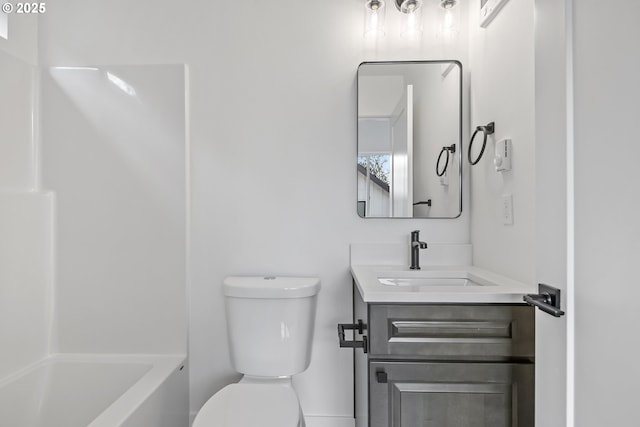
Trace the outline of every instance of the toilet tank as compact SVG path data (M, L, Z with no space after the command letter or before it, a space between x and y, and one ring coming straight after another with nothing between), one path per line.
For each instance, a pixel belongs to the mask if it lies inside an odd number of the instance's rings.
M274 277L234 276L225 278L223 287L225 298L226 316L231 360L235 370L246 375L271 377L280 376L289 376L305 371L310 362L314 328L317 295L320 289L320 282L319 278L299 277Z

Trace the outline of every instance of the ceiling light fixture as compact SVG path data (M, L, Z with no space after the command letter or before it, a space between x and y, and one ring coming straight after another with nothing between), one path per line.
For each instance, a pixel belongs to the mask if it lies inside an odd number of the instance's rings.
M419 38L423 33L423 25L422 12L425 7L424 0L392 0L396 8L402 15L402 27L400 33L400 37L413 38ZM390 0L364 0L365 10L364 35L368 38L380 37L385 35L385 22L386 6L385 2ZM436 0L433 2L440 6L442 13L442 28L453 29L457 34L458 28L457 5L460 0Z

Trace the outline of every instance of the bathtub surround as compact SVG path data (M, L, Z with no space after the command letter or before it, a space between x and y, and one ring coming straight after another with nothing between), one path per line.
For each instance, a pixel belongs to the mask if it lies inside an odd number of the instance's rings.
M186 217L185 68L179 65L117 66L50 67L42 70L42 152L43 186L56 193L56 289L57 353L186 353Z
M39 191L37 184L38 179L34 109L37 89L34 78L36 74L35 23L11 16L10 24L13 37L9 40L0 39L0 256L0 340L3 349L0 353L0 379L46 356L50 348L52 309L52 213L54 198L52 194Z
M0 153L0 191L13 191L21 192L33 190L36 186L37 173L36 154L36 146L34 136L34 108L37 89L34 84L37 68L21 59L0 50L0 68L1 72L0 87L0 93L4 101L0 101Z
M0 339L4 346L0 356L0 425L69 425L99 427L174 427L188 423L188 367L186 363L186 156L185 71L183 66L125 67L39 70L16 57L0 50L0 89L11 101L2 106L0 121L0 153L3 160L0 185ZM38 113L42 111L42 146L38 143ZM127 363L138 364L133 376L127 376ZM116 356L112 353L137 353L142 356Z
M53 194L20 192L0 192L0 272L0 340L3 349L0 353L0 379L29 365L45 357L49 353L53 311L52 278L52 219L51 215L54 204Z
M143 361L150 369L138 381L125 385L107 404L108 408L89 427L177 427L188 423L188 366L185 361L187 336L186 275L187 186L186 181L186 69L182 65L98 66L42 68L41 77L42 144L42 183L56 194L55 223L55 321L52 350L64 354L89 354L89 363L95 355L124 354ZM93 395L89 394L88 402L94 404ZM113 363L123 362L114 356Z
M21 14L13 13L8 16L8 39L0 37L0 51L10 55L30 65L36 65L38 62L38 20L27 14Z

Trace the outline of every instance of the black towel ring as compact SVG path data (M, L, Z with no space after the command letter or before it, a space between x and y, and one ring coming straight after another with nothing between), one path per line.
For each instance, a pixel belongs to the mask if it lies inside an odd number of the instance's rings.
M472 135L468 150L468 159L471 165L477 164L482 157L486 147L487 136L494 134L495 130L495 122L491 122L484 126L478 126ZM475 160L472 160L471 153L474 140L478 132L483 132L483 140L482 147L478 156Z
M451 152L451 154L455 153L455 144L451 144L453 145L447 147L447 146L443 147L438 157L436 167L436 173L438 177L442 177L446 172L449 164L450 154ZM440 170L440 163L442 156L445 152L446 154L444 167L441 172Z

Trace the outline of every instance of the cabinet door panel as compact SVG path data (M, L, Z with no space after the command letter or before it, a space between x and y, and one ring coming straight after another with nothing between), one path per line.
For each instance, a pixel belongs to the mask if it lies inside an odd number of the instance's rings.
M370 362L370 427L533 427L533 364L458 363Z
M433 383L425 382L420 384L404 383L394 383L391 389L392 426L399 427L421 426L428 427L509 427L512 418L511 409L511 386L506 384L496 384L490 385L467 383Z
M388 358L395 357L437 360L465 360L510 361L510 359L522 359L533 360L535 354L534 333L534 308L524 305L423 305L371 304L370 309L369 327L370 343L370 356Z

